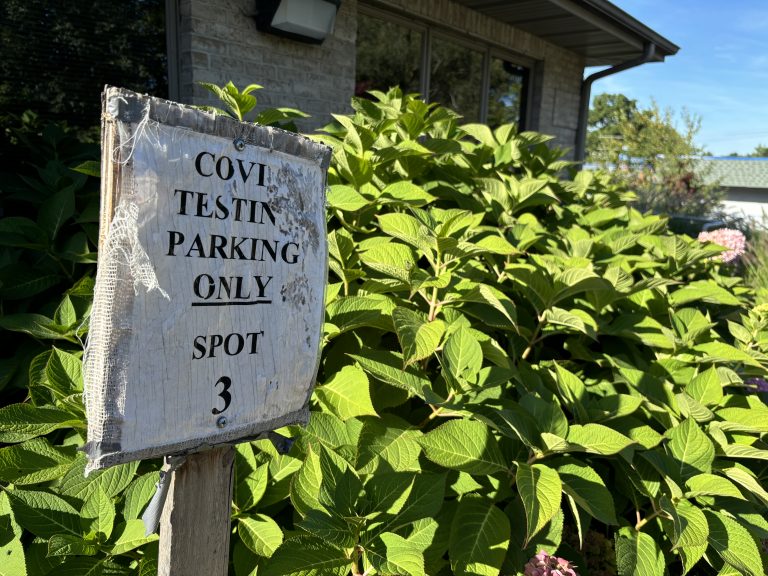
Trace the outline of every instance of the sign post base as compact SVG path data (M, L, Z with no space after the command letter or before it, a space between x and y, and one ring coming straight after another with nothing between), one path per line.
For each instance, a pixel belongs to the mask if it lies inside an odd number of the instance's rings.
M160 521L160 542L158 568L158 576L226 576L228 572L231 504L233 493L234 459L235 449L231 446L226 445L199 453L188 455L183 465L173 473L169 493Z

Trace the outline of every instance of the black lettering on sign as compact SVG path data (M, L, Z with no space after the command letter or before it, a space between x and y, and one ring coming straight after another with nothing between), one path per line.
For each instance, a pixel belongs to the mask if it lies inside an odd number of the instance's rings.
M220 409L214 407L212 410L212 414L216 415L220 414L226 410L229 406L231 402L231 395L229 389L232 383L230 378L226 376L221 376L217 381L215 385L222 384L223 386L222 390L217 395L224 400L224 407Z
M205 335L199 335L194 338L193 343L194 350L192 356L193 359L214 358L225 356L236 356L242 353L253 355L258 353L259 336L263 339L264 333L263 329L258 331L249 332L244 335L237 333L231 333L227 335L215 334L209 336ZM217 356L217 352L224 353Z
M258 186L264 186L266 168L265 164L253 162L245 162L241 159L235 159L234 163L228 156L221 156L217 159L215 155L211 152L203 151L198 154L195 159L195 168L198 174L204 177L211 177L215 174L222 180L226 181L232 179L235 175L235 164L237 165L238 171L240 178L244 184L247 182L255 166L258 166ZM205 159L210 157L210 161Z

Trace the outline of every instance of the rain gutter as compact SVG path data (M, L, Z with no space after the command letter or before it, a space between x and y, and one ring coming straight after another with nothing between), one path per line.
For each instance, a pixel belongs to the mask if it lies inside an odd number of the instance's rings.
M597 80L649 62L654 59L656 52L656 44L652 42L645 43L642 55L611 67L601 70L590 75L583 80L581 88L580 105L576 137L574 158L577 163L583 163L585 159L587 126L592 84Z

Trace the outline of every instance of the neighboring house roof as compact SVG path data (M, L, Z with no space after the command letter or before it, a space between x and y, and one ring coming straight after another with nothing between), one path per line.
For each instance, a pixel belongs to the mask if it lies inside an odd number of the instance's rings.
M459 3L494 19L502 21L562 47L584 56L587 66L614 65L641 56L645 45L651 43L656 46L654 60L661 61L677 52L679 47L670 41L606 0L454 0Z
M768 158L712 157L705 157L697 160L697 165L700 169L706 183L715 183L728 188L747 188L768 189Z

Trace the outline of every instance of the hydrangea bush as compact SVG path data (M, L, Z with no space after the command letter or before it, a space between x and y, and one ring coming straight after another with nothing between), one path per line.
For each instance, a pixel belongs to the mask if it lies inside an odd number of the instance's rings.
M746 239L743 233L739 230L724 228L700 232L697 239L701 242L710 242L728 249L724 251L716 257L723 262L728 263L734 262L740 258L746 252Z
M524 576L579 576L569 561L549 554L546 551L542 550L527 562L525 566Z
M353 101L354 115L342 116L319 137L335 149L328 188L330 264L322 358L309 426L281 430L295 439L290 453L280 454L266 441L238 444L232 522L232 575L472 575L581 573L588 565L588 534L601 534L619 575L710 574L763 575L766 557L759 543L768 537L766 478L768 408L754 381L768 376L768 313L751 305L752 294L738 279L719 274L721 247L668 233L665 219L628 208L634 195L587 171L566 177L570 167L542 134L462 123L455 113L393 90ZM3 570L34 576L70 574L152 574L156 569L157 537L145 538L138 517L152 494L158 462L129 463L82 478L84 459L75 449L83 442L79 337L83 335L92 270L77 268L74 276L3 298L2 327L16 334L6 340L12 376L2 381L12 402L0 414L0 550ZM91 211L78 203L51 230L50 205L69 180L48 179L44 168L24 181L44 199L24 216L0 221L4 261L30 261L67 246L93 247L79 234Z

